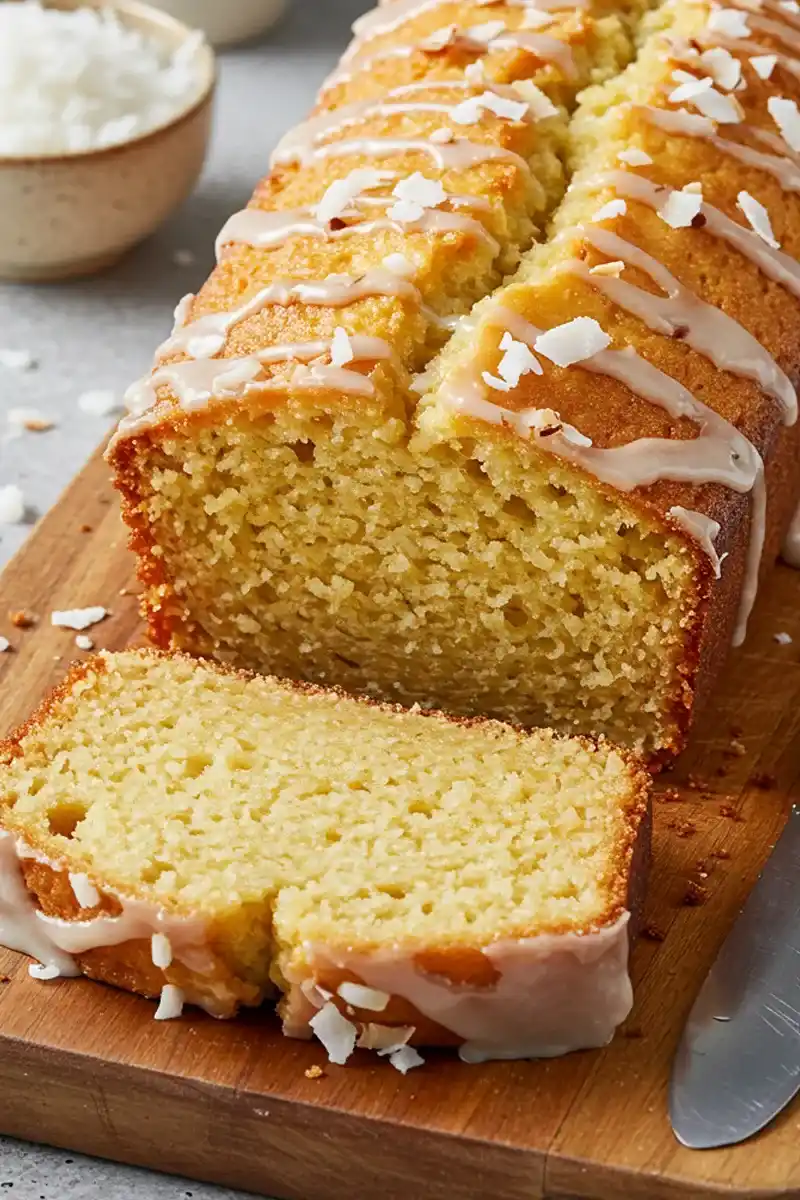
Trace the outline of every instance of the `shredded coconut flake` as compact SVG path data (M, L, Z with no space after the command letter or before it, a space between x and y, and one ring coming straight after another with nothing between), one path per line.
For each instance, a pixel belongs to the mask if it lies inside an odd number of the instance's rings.
M714 87L714 82L709 76L699 80L695 79L681 84L671 92L669 98L670 102L678 104L687 101L706 117L723 124L739 123L742 119L742 109L734 97L720 93Z
M54 965L45 965L38 963L30 964L28 969L29 975L35 979L42 981L49 981L60 977L61 973L58 967Z
M154 1015L154 1020L166 1020L178 1018L182 1015L184 1000L184 993L179 987L167 983L162 989L158 1006Z
M8 639L4 637L0 636L0 653L6 653L10 648L10 643Z
M86 874L80 873L69 873L69 881L76 899L81 908L93 908L100 904L101 898L98 890Z
M796 101L772 95L767 102L768 111L778 126L782 135L793 151L800 152L800 115Z
M436 144L446 144L451 143L455 140L455 136L451 130L445 127L441 127L433 131L429 136L429 140Z
M338 367L353 361L354 355L350 339L343 327L337 327L334 332L331 345L331 364Z
M485 384L494 390L508 392L512 391L512 385L494 375L487 371L482 371L482 378Z
M75 643L78 648L85 651L91 651L94 647L94 643L91 638L84 634L78 634L75 639Z
M593 275L619 277L622 273L625 267L625 263L619 260L598 264L590 268L589 273Z
M699 60L712 77L717 85L725 90L730 91L737 87L742 77L741 63L727 49L720 47L715 47L705 51L699 56Z
M754 232L764 241L774 249L780 249L780 243L775 239L768 212L762 204L746 191L741 191L737 198L737 205L745 216Z
M612 219L625 214L627 211L627 205L624 199L612 199L595 212L592 218L593 223L597 223Z
M116 410L120 406L113 390L90 390L79 395L77 401L78 408L84 413L95 416L107 416Z
M798 4L797 0L779 0L779 7L784 11L795 14L800 13L800 4Z
M524 100L532 117L537 121L557 115L558 109L541 89L529 80L517 81L514 85L514 89Z
M51 622L52 626L82 631L100 622L108 615L108 610L100 606L91 606L81 609L55 611L51 612Z
M356 1026L342 1015L335 1004L329 1001L310 1019L309 1024L327 1052L329 1061L342 1066L351 1055L355 1046L357 1034Z
M408 258L399 253L394 253L384 257L382 261L385 268L393 273L406 278L411 278L415 273L415 268Z
M407 223L419 220L427 208L433 209L446 200L447 195L440 181L431 179L418 171L397 183L392 192L397 202L389 208L387 214L389 219L401 223Z
M452 120L458 124L463 125L473 124L479 121L483 112L487 110L501 118L517 121L523 120L528 111L528 104L523 101L515 101L490 91L485 91L480 95L471 97L454 107L451 113Z
M757 75L763 80L769 79L777 63L777 56L772 54L754 56L749 59L750 63Z
M749 27L746 13L733 9L725 9L713 10L706 25L710 31L732 39L738 39L747 38L751 32Z
M540 29L553 24L556 19L555 15L549 12L545 12L535 8L529 8L525 10L519 29Z
M689 227L701 211L703 202L702 191L698 191L694 185L687 185L684 189L671 192L664 203L658 209L658 214L665 223L676 229Z
M110 5L95 8L82 6L66 12L30 0L16 4L0 3L0 110L4 116L0 128L0 155L53 155L88 151L121 143L168 123L198 100L206 83L201 34L193 34L171 53L162 39L155 39L123 22Z
M19 524L24 520L25 512L25 502L22 490L16 485L11 484L0 487L0 526L4 525Z
M337 994L347 1003L357 1008L372 1011L381 1012L385 1010L391 998L389 994L383 991L352 982L345 981L338 987Z
M465 32L467 37L472 41L478 43L487 44L506 31L506 24L500 20L496 20L468 27Z
M458 33L457 25L451 24L434 31L420 43L422 49L436 52L444 49L454 41Z
M631 166L644 166L652 164L653 160L646 152L636 147L630 147L619 152L617 156L620 161Z
M316 207L316 217L321 223L326 224L345 213L356 198L364 192L370 191L395 178L394 173L367 168L359 168L352 171L345 177L330 184Z
M589 358L609 346L611 339L595 319L587 317L578 317L544 332L536 339L535 350L559 366L565 367Z
M791 644L793 639L788 632L779 632L774 635L774 640L781 645Z
M415 1031L416 1026L403 1026L393 1027L370 1022L364 1025L357 1041L357 1047L385 1053L391 1053L399 1049L406 1044Z
M151 935L151 960L156 967L162 970L167 969L171 964L173 960L173 954L172 947L169 937L163 933L159 932Z
M13 370L25 371L33 369L37 364L35 359L29 350L19 349L0 348L0 366L6 367Z
M543 369L528 345L523 342L515 340L509 332L505 332L502 337L499 346L505 352L498 365L498 373L502 380L512 388L517 386L521 377L528 373L543 374Z
M482 59L478 59L467 66L464 72L464 76L467 81L474 85L479 85L484 83L486 78L485 67L484 63Z
M392 1066L401 1073L405 1075L409 1070L424 1064L424 1060L417 1050L412 1047L406 1045L396 1050L389 1055L389 1060Z

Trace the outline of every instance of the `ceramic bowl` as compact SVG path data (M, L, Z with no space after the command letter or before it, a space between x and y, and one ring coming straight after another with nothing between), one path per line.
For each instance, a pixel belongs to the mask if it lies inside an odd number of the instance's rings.
M253 38L266 32L278 19L286 7L286 0L155 0L159 8L163 9L188 25L202 29L211 43L218 46L227 45Z
M44 282L101 271L154 231L188 195L201 172L208 145L215 78L214 53L205 45L202 52L203 87L200 97L164 125L113 147L53 156L0 156L0 278L16 281ZM132 0L121 0L113 5L126 25L140 29L172 50L191 34L190 28L155 8ZM108 0L51 0L52 8L107 7Z

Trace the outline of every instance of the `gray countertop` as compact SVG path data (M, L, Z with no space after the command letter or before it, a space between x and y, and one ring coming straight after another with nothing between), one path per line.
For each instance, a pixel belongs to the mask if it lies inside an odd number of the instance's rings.
M196 289L211 268L213 239L227 216L245 203L278 137L310 107L320 81L346 43L351 21L369 5L368 0L289 0L289 14L268 40L222 54L215 130L208 165L194 194L168 225L111 271L95 279L38 287L0 286L0 348L29 350L39 365L25 373L0 366L0 434L5 429L7 409L24 405L38 408L57 421L54 430L0 442L0 486L12 483L21 486L29 513L26 525L0 527L0 563L4 563L25 539L33 522L49 508L101 439L110 419L85 415L77 406L77 396L89 389L112 389L120 396L129 382L148 368L155 347L170 329L171 309L183 293ZM233 1192L0 1138L0 1194L15 1200L203 1200L233 1200ZM178 266L172 257L182 249L195 256L191 266Z

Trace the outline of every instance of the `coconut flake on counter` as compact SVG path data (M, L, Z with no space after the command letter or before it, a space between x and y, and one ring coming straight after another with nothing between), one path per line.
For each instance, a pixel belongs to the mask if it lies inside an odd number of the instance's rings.
M15 484L0 486L0 526L5 525L20 524L25 518L25 501L21 489Z
M399 181L394 188L392 194L397 202L388 209L387 214L390 220L406 223L418 220L423 216L425 209L432 209L447 200L447 194L440 181L431 179L418 171Z
M12 436L20 436L23 431L42 432L52 429L56 425L54 421L39 410L33 407L22 406L9 409L7 415L7 422Z
M164 970L170 966L173 960L173 954L171 942L166 934L158 932L151 935L151 958L153 965L160 969Z
M767 102L768 111L779 128L782 135L793 151L800 152L800 114L797 102L783 97L771 96Z
M171 984L166 984L161 991L159 1003L154 1015L154 1020L168 1020L180 1017L182 1013L184 1002L184 994L181 988Z
M94 908L100 903L101 899L99 892L86 874L70 872L68 876L71 887L76 900L82 908Z
M75 645L80 649L84 651L90 651L94 649L94 643L91 638L84 634L78 634L75 639Z
M361 1009L379 1012L384 1011L392 997L386 992L353 982L345 981L337 988L337 994L348 1004Z
M664 202L657 210L659 216L666 224L675 229L690 227L701 211L703 202L702 190L697 190L701 185L689 184L682 189L672 191Z
M110 5L96 8L85 6L63 11L28 0L23 3L0 3L0 154L12 156L53 155L88 151L130 140L173 120L199 98L206 84L202 33L192 33L174 51L148 35L123 23Z
M81 393L77 399L77 406L84 413L95 416L105 416L109 415L120 407L119 402L114 392L107 389L94 389Z
M357 1036L356 1026L345 1018L333 1002L329 1001L308 1021L310 1026L328 1053L329 1062L343 1066L354 1050Z
M530 80L522 80L514 83L512 87L525 101L533 118L538 121L558 114L558 109L540 88Z
M0 366L8 368L12 370L25 371L31 370L37 366L37 361L30 351L23 349L0 348Z
M737 205L743 213L754 232L765 242L774 249L780 249L780 242L775 238L767 209L747 191L740 191L737 197Z
M354 355L350 339L343 327L337 326L334 332L331 344L331 348L330 357L332 365L339 367L353 361Z
M741 63L726 49L722 47L714 47L704 51L699 57L699 61L714 79L715 83L726 91L730 91L737 87L742 77Z
M777 64L777 56L772 54L754 56L749 59L750 63L757 75L763 80L768 80Z
M537 337L534 345L535 351L561 367L566 367L591 357L610 346L611 339L594 318L581 316L552 328Z
M193 266L196 261L196 256L192 250L179 248L174 251L172 255L172 261L176 266L184 268Z
M48 965L37 963L29 964L28 972L31 977L40 981L49 981L60 977L61 973L58 967L52 964Z
M724 8L712 11L707 22L707 30L735 40L749 37L751 32L747 19L746 13L733 9Z
M524 100L515 101L490 91L486 91L477 96L470 97L454 107L451 112L451 119L458 124L463 125L473 124L480 121L483 111L488 110L499 118L515 121L522 121L530 109L528 105Z
M646 152L636 147L630 147L619 152L617 155L618 160L630 166L643 166L652 164L653 160Z
M101 606L91 606L84 608L79 608L68 610L59 610L51 612L51 622L52 626L82 631L102 621L109 613L107 609Z
M626 213L627 209L626 201L622 199L616 198L609 201L594 213L591 219L593 223L598 223L607 220L613 219Z
M329 185L316 207L315 216L323 225L343 215L349 208L352 203L360 194L374 189L397 177L394 172L382 171L370 168L357 168L341 179L337 179Z
M669 102L677 104L688 101L704 116L714 121L724 124L741 123L743 114L741 107L734 97L719 92L715 89L713 80L708 76L698 80L693 77L691 82L683 82L669 94Z

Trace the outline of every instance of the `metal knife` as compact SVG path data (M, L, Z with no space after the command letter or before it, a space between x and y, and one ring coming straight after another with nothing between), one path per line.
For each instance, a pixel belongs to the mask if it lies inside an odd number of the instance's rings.
M793 808L785 828L708 975L690 1013L674 1063L670 1091L670 1117L676 1137L688 1148L703 1149L736 1144L763 1129L800 1090L800 805Z

